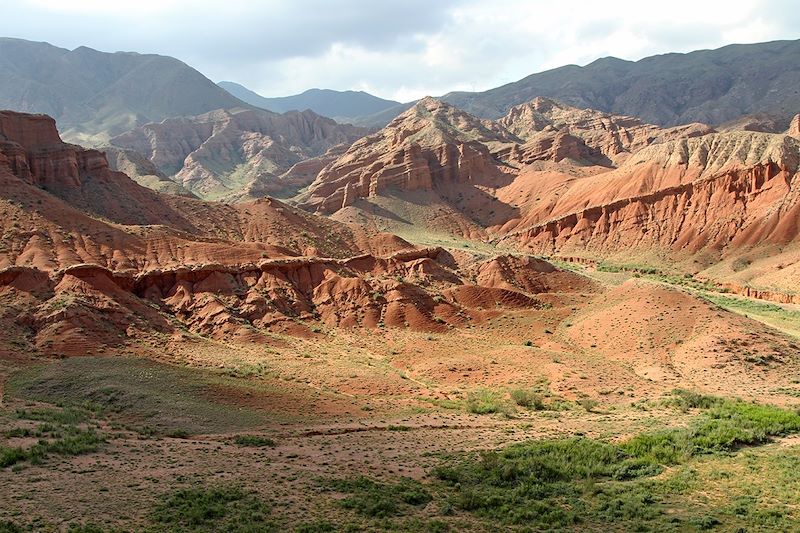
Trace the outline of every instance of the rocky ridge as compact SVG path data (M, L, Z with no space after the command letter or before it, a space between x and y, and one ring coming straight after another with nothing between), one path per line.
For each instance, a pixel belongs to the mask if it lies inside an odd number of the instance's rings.
M339 144L349 144L364 134L366 130L348 125L341 125L307 110L302 112L292 111L282 114L250 109L246 110L218 110L195 117L175 118L145 125L111 139L111 147L142 154L162 173L196 195L208 199L243 198L242 191L271 189L280 176L302 161L321 155Z

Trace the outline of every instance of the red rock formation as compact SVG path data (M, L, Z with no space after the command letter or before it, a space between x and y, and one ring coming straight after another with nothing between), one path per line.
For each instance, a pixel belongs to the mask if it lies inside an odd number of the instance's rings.
M750 114L720 125L716 128L721 132L736 131L751 131L769 133L782 133L785 121L775 116L766 114Z
M237 266L205 265L133 273L115 272L97 265L75 265L49 275L37 269L16 267L0 270L0 296L25 305L16 322L30 329L33 344L44 352L74 355L92 353L97 347L112 347L143 332L175 333L183 329L220 339L233 338L265 341L260 332L300 320L309 323L321 322L332 327L402 327L438 331L463 324L470 317L481 319L483 309L539 307L535 294L558 286L558 291L589 292L594 288L575 274L559 271L543 261L503 257L476 266L478 285L473 285L447 266L453 259L442 249L425 249L398 253L384 258L364 255L345 260L322 258L290 258Z
M791 120L790 126L787 133L791 136L800 139L800 112Z
M448 212L437 220L419 216L411 223L425 223L432 231L447 232L455 228L464 235L479 234L465 229L475 222L485 227L500 228L518 219L523 201L506 195L500 200L498 190L512 185L525 170L544 163L563 163L565 169L585 167L592 173L604 172L629 157L633 152L651 144L704 135L713 130L703 125L690 125L665 130L630 117L624 117L588 110L580 110L543 98L512 108L507 116L495 122L479 120L449 105L426 97L380 131L357 141L339 158L323 168L308 189L296 199L302 208L331 215L352 206L365 215L344 215L345 220L373 220L375 211L387 211L386 206L373 198L387 197ZM400 220L415 208L406 206L396 208ZM383 225L392 227L391 215L385 215ZM432 192L424 196L419 191ZM378 202L379 208L369 207Z
M653 145L637 153L617 170L575 182L543 213L528 212L530 227L513 233L513 238L533 250L550 253L588 249L598 252L611 252L635 248L671 249L693 253L705 248L717 250L770 243L785 244L800 240L800 191L797 186L797 174L800 163L800 143L788 136L758 133L733 132Z
M0 220L4 237L0 254L0 296L6 306L2 317L17 316L14 322L34 349L43 353L77 355L111 347L122 347L129 339L155 332L178 335L184 329L217 338L265 342L264 331L300 322L322 322L331 326L404 327L427 330L443 330L503 307L540 306L533 293L548 286L546 282L531 282L543 276L560 275L539 262L519 262L510 281L490 275L485 286L472 284L478 276L470 265L458 265L452 255L440 249L415 249L397 236L372 233L300 211L271 198L233 206L158 194L135 184L125 174L110 171L102 154L59 142L52 122L37 116L8 114L2 119L0 152ZM464 174L443 167L436 175L440 180L456 180L481 168L464 145L439 152L437 161L459 161ZM131 223L135 216L145 217L146 224ZM431 180L418 183L421 188L434 186ZM105 213L110 220L100 220L97 213ZM409 161L419 157L412 149Z
M568 133L550 128L532 135L524 145L513 145L507 156L509 159L524 165L533 163L537 161L547 161L560 162L566 159L577 162L590 162L601 165L607 165L611 163L600 150L588 147L583 140Z
M590 109L578 109L541 96L531 101L511 108L506 116L496 121L499 125L522 139L529 141L541 136L542 132L553 131L561 132L581 139L590 149L603 155L607 158L606 164L622 162L630 154L650 144L678 137L691 137L703 135L714 131L708 126L697 124L664 130L657 126L645 123L634 117L614 115ZM573 155L590 156L585 152L575 151ZM588 159L598 163L596 152Z
M483 263L477 267L476 283L482 286L521 291L533 294L549 292L591 292L596 288L591 280L566 271L560 271L551 264L543 260L530 257L500 256Z
M4 233L0 256L0 266L33 266L51 271L79 263L96 263L115 269L137 270L181 264L216 262L236 263L270 257L320 253L336 257L367 251L390 252L411 246L403 241L317 217L274 200L265 200L233 206L158 194L135 183L122 173L111 171L102 153L61 142L52 119L42 116L3 112L0 128L0 225Z
M23 181L48 192L75 207L122 224L147 224L168 223L185 230L192 229L189 224L157 195L147 189L140 187L123 174L111 170L104 154L96 150L87 150L75 145L63 143L58 134L55 122L50 117L9 112L1 112L0 117L0 151L8 162L7 167L9 172Z
M477 119L433 98L426 98L419 101L413 108L394 119L388 126L376 134L365 137L354 143L345 154L322 170L306 192L298 198L303 207L322 213L332 213L353 203L356 198L366 198L382 195L389 190L405 192L420 190L435 191L446 196L455 191L453 186L466 184L470 186L490 183L503 177L502 163L491 154L491 149L506 145L516 139L507 132L492 129Z

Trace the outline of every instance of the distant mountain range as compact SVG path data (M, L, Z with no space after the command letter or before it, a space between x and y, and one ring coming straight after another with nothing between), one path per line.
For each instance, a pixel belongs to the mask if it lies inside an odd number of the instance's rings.
M773 131L785 130L791 118L800 108L800 40L729 46L714 50L704 50L683 54L675 53L653 56L634 62L611 57L599 59L585 66L569 65L530 75L516 82L482 92L451 92L439 98L478 117L496 119L506 114L510 108L540 96L551 97L573 106L638 117L648 122L664 126L701 122L716 125L737 121L748 115L758 115L774 122ZM307 108L328 117L366 127L381 127L413 106L414 102L402 104L378 98L365 93L343 92L313 89L298 95L282 98L264 98L237 84L221 81L220 86L252 105L279 112Z
M300 94L284 97L266 98L239 84L228 81L222 81L217 84L236 97L252 105L275 112L281 113L294 110L301 111L309 109L320 115L326 116L340 122L358 122L361 118L380 113L400 105L399 102L383 99L361 91L338 91L326 89L310 89Z
M551 97L574 106L633 116L649 122L665 126L698 122L716 125L735 120L745 115L760 113L776 117L782 122L781 129L786 129L789 120L800 110L800 40L741 45L732 45L714 50L704 50L683 54L674 53L649 57L635 62L610 57L601 59L583 67L570 65L531 75L516 82L483 92L452 92L442 96L443 100L479 117L497 118L506 114L510 108L539 96Z
M415 104L382 99L364 92L312 89L291 97L265 98L234 82L214 83L198 71L172 57L128 52L104 53L83 46L71 51L43 43L0 37L0 109L49 114L56 118L65 140L98 145L125 131L169 118L200 115L211 111L260 108L276 112L308 109L335 120L365 127L382 127ZM570 65L531 75L521 80L483 92L450 92L440 99L481 118L500 118L512 107L543 95L573 106L638 117L648 122L664 126L700 122L716 125L738 121L749 114L774 123L774 130L785 130L789 120L800 108L800 40L731 46L688 53L658 55L634 62L608 57L584 66Z
M95 144L115 135L147 123L177 116L196 115L217 109L250 107L219 87L196 70L172 57L127 52L103 53L83 46L71 51L43 43L0 37L0 108L24 112L45 113L55 118L66 140Z

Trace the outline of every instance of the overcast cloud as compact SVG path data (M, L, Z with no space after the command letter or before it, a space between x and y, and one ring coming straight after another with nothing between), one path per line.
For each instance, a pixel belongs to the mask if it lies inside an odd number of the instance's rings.
M425 95L440 95L453 90L483 90L513 81L535 72L571 63L583 65L605 55L634 60L653 54L719 47L728 44L800 38L800 11L795 0L673 0L665 2L574 0L570 2L527 0L378 0L293 0L0 0L0 35L42 41L70 49L83 45L104 51L132 51L170 55L189 63L214 81L234 80L266 96L295 94L311 87L364 90L383 97L407 102Z

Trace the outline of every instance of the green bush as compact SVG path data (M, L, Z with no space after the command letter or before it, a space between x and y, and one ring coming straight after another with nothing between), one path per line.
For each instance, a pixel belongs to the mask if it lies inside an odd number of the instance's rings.
M581 398L576 401L582 407L583 407L586 412L594 412L599 403L595 400L590 398Z
M43 408L31 410L18 409L15 416L20 419L73 425L88 422L92 417L92 413L86 409L75 407L67 407L63 409L49 408Z
M22 533L23 529L19 526L13 522L9 521L0 521L0 533Z
M665 405L676 407L685 411L692 408L703 409L708 409L717 406L724 402L721 398L700 394L695 392L682 389L675 389L669 399L665 401Z
M540 393L531 390L519 389L515 389L510 392L510 395L515 404L528 409L541 410L545 409L544 396Z
M338 529L333 524L327 521L322 520L320 521L310 522L301 524L295 528L295 533L327 533L336 531Z
M691 441L689 432L683 429L670 429L640 434L623 443L620 448L633 457L665 465L672 465L682 463L693 455L693 445Z

